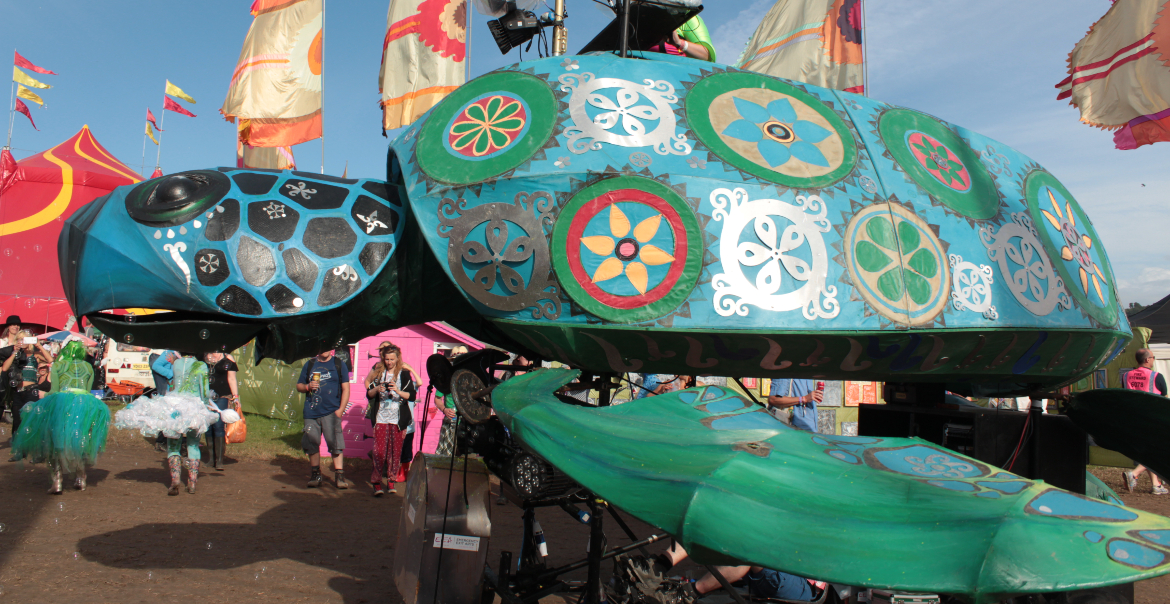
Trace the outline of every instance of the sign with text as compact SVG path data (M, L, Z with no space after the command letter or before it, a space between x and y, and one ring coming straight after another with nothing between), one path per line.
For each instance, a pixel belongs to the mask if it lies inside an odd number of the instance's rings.
M438 548L467 551L478 551L480 546L481 537L436 533L433 543L433 547Z
M857 406L860 404L878 404L878 382L865 382L847 381L845 384L845 406Z

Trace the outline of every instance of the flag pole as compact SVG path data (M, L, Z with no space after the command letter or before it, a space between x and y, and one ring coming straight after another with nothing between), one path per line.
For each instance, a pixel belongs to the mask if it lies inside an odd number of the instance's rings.
M158 148L156 156L156 169L160 169L161 147L161 142L163 138L163 131L160 124L158 137L159 139L158 144ZM161 115L160 122L165 124L165 114L166 109L164 108Z
M144 127L143 136L143 140L142 161L140 167L143 171L145 168L145 147L147 135ZM145 174L139 173L145 177Z
M322 0L321 31L321 124L322 130L321 137L321 164L320 173L324 175L325 148L324 125L324 113L325 89L324 85L325 47L325 0Z
M868 78L868 48L867 44L868 36L868 25L866 19L865 4L865 0L858 0L861 5L862 21L862 36L863 58L863 86L862 91L864 96L870 97L869 83Z
M15 101L15 81L13 81L10 88L10 100L9 104L10 108L10 113L6 144L4 148L9 149L11 145L11 140L14 123ZM14 48L14 56L16 52Z

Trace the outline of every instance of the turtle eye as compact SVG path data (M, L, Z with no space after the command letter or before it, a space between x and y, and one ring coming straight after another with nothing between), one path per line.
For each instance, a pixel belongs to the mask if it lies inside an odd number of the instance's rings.
M126 196L126 209L131 218L141 224L153 227L173 226L189 221L216 204L227 194L231 186L229 179L219 171L198 170L178 173L142 182Z

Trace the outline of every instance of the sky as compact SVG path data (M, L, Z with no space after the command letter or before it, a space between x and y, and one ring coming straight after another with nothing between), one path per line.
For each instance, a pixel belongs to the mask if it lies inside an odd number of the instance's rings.
M879 100L916 109L989 136L1031 157L1062 181L1088 213L1109 252L1122 302L1148 304L1170 294L1170 215L1165 211L1170 183L1170 142L1122 152L1113 148L1112 133L1080 124L1078 110L1057 99L1054 85L1066 75L1068 52L1110 5L1110 0L895 0L866 1L866 38L870 95ZM163 125L161 165L165 173L235 164L235 130L218 113L250 22L250 0L207 0L196 2L128 0L80 1L0 0L0 55L15 49L32 62L57 72L57 76L36 76L55 88L39 92L50 108L30 105L39 133L18 113L11 145L18 160L62 141L88 123L96 138L124 163L148 173L154 169L156 147L148 142L143 160L143 121L148 106L161 119L164 82L168 78L198 101L186 107L199 117L191 118L167 111ZM388 5L386 0L326 0L325 60L324 168L327 173L384 179L387 139L382 136L377 80ZM774 0L708 0L703 15L712 35L720 62L733 63ZM611 19L609 11L590 0L567 0L570 52L582 46ZM470 70L474 76L518 61L517 50L503 57L492 41L483 15L476 14L471 29ZM318 172L323 161L320 140L294 147L299 168Z

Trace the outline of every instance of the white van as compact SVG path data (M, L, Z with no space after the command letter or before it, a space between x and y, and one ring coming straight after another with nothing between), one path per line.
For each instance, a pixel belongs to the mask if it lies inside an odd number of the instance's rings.
M163 350L153 350L148 348L119 343L111 338L107 340L105 354L102 362L106 372L106 384L113 380L123 383L129 381L135 382L147 388L153 389L154 381L149 360L151 353L161 353Z

